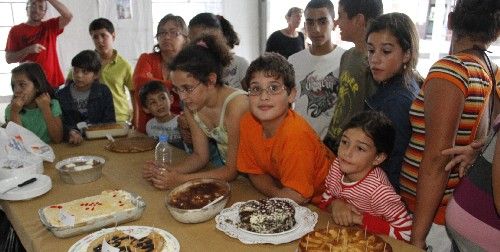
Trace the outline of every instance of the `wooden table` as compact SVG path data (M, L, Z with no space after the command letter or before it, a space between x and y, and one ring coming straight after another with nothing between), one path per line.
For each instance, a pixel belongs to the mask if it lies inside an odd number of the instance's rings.
M53 187L47 194L27 201L0 201L1 205L16 231L27 251L66 251L76 242L87 234L62 239L56 237L41 224L37 211L41 208L53 204L61 203L84 197L95 195L106 189L121 189L137 193L143 197L147 205L141 219L121 225L152 226L166 230L175 236L180 243L181 251L236 251L240 252L249 251L295 251L298 241L277 245L246 245L216 229L214 220L196 224L183 224L173 219L164 204L167 192L156 189L141 177L141 172L144 162L154 158L153 151L127 154L109 152L104 149L105 140L86 141L81 145L76 147L64 143L52 146L56 155L54 163L44 163L45 174L52 178ZM98 155L106 158L102 177L96 181L86 184L77 185L65 184L59 177L54 167L56 162L65 158L78 155ZM239 176L231 185L232 192L227 208L236 202L264 197L255 190L246 178ZM383 237L393 247L393 251L419 251L417 248L400 241L387 237ZM326 226L330 218L329 214L309 205L308 207L319 214L317 228ZM180 160L187 155L180 150L174 148L174 161Z

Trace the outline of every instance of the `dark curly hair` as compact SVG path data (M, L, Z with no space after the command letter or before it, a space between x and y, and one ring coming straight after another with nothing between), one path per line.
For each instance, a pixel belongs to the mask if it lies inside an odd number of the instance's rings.
M450 28L457 37L469 37L473 40L485 43L490 43L496 40L500 34L500 0L458 0L454 9L450 14L449 19L449 24Z
M168 90L167 90L162 82L158 80L154 80L147 82L145 85L140 88L139 92L139 96L141 104L143 107L147 108L147 97L148 95L157 93L162 92L166 92L168 95Z
M188 29L184 20L181 16L177 16L172 14L167 14L160 20L157 26L157 34L160 33L160 28L168 22L173 22L180 29L180 33L187 39L188 31ZM160 49L159 44L156 44L153 48L153 52L159 53Z
M190 42L187 46L182 49L169 65L170 70L174 71L178 70L190 73L196 79L202 82L206 85L210 73L215 73L217 77L216 85L222 85L222 80L221 82L223 68L228 65L229 65L232 59L232 54L229 47L226 44L224 39L219 34L205 34Z
M403 51L404 52L410 51L410 59L406 66L402 71L406 84L408 84L410 80L416 77L414 70L417 66L419 51L419 37L415 26L410 17L403 13L388 13L375 18L371 23L370 21L366 34L365 41L367 41L370 34L376 32L387 31L395 37Z
M239 45L240 41L238 35L235 31L231 23L221 15L215 15L211 13L199 13L191 19L188 26L190 30L195 27L210 28L220 30L226 40L227 44L230 48L234 48L235 45Z
M366 23L367 22L383 14L383 5L382 0L339 0L339 6L341 6L346 13L349 19L353 17L358 14L362 14L365 18Z
M252 79L253 75L257 72L262 72L268 77L272 77L276 79L282 78L288 94L290 90L295 87L295 74L293 66L281 55L277 53L271 52L267 52L262 55L253 61L248 68L245 76L242 82L243 89L248 91L249 85Z
M348 124L344 127L343 132L349 129L358 128L362 129L373 141L376 147L377 153L385 153L388 158L393 149L395 137L395 132L394 128L390 119L381 112L376 111L372 110L368 110L359 113L352 117Z

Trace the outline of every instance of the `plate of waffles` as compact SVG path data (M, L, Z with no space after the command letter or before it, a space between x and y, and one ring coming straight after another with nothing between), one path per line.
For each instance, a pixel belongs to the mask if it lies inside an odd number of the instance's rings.
M317 229L303 236L299 242L297 252L308 252L312 251L319 252L326 251L324 252L337 251L356 251L379 252L393 252L391 245L386 242L379 236L366 231L358 227L333 227L329 228Z
M112 228L104 229L88 235L75 243L67 252L94 252L101 251L103 246L109 246L120 249L120 251L134 251L138 252L147 251L172 252L176 252L180 251L180 246L178 240L173 235L166 231L161 229L145 226L120 226ZM105 240L107 244L103 244Z
M105 148L106 150L114 152L123 153L132 153L149 151L154 149L156 145L157 141L152 138L144 136L137 136L133 137L115 139L114 141L109 141Z

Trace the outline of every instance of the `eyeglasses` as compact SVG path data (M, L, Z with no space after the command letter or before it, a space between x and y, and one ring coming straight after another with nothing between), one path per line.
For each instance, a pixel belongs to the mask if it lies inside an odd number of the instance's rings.
M248 90L248 94L251 96L259 96L265 91L270 95L277 95L281 93L282 91L286 89L287 88L283 85L279 84L272 84L265 88L255 85L256 86L250 86Z
M182 34L180 31L168 31L164 32L160 32L156 34L156 38L159 39L166 37L169 38L175 38Z
M201 82L198 82L195 86L189 87L185 87L181 88L173 87L172 90L175 93L179 95L184 93L187 94L191 94L199 85L200 87Z

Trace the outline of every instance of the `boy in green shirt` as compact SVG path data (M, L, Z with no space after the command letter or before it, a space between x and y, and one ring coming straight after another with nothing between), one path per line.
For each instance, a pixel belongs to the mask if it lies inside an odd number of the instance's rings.
M100 73L100 82L105 84L110 88L113 97L115 113L117 122L124 121L128 121L131 119L132 109L129 105L128 100L128 96L125 89L128 89L133 98L132 70L129 63L112 47L115 39L115 31L112 22L104 18L99 18L92 21L89 26L89 32L94 43L95 49L100 56L102 65Z

